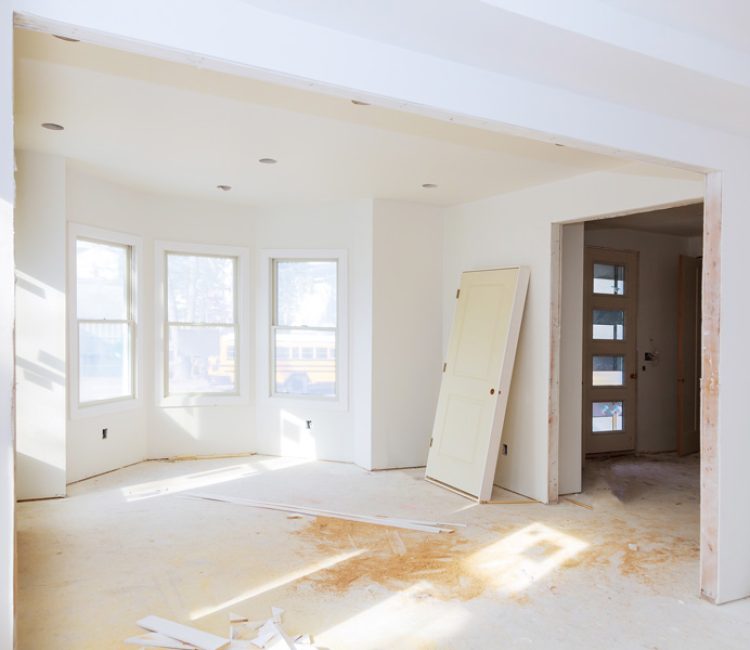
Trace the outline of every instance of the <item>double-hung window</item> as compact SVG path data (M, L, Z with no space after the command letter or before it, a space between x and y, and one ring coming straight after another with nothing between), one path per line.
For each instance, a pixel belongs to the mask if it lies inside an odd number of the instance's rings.
M136 400L136 356L135 243L124 243L130 238L112 233L112 241L107 237L108 233L73 225L72 241L75 259L74 272L75 301L73 341L74 362L73 411L78 414L98 405Z
M332 400L340 397L339 281L340 263L339 258L325 259L295 259L273 258L272 263L272 279L271 372L272 394L282 396L314 397Z
M164 385L164 397L210 394L233 396L239 395L239 360L244 351L239 349L240 338L238 316L238 288L239 258L235 255L213 254L164 250L166 319L164 323L165 360Z

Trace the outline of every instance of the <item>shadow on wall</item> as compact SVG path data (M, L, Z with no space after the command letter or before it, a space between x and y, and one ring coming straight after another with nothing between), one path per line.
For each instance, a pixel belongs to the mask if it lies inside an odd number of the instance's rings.
M20 451L16 451L16 481L18 494L23 496L18 500L41 498L62 497L67 496L64 489L66 470L57 463L44 460L45 452L43 446L41 450L24 453ZM41 486L28 486L18 485L23 482L23 477L44 477L45 485ZM44 491L46 484L63 486L62 491L51 493ZM43 491L38 493L34 489L42 489ZM51 455L59 455L56 451Z

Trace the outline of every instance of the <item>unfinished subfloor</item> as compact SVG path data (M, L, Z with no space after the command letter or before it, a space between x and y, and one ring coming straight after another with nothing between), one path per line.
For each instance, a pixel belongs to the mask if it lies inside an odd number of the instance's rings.
M496 492L496 500L518 502L478 506L422 480L420 470L366 472L350 465L253 456L218 460L147 462L70 486L68 499L23 503L18 508L19 551L18 648L22 650L102 650L125 647L122 640L138 632L134 621L150 613L226 635L229 610L256 619L268 618L270 605L284 607L287 632L313 634L317 643L332 650L356 649L633 648L750 648L750 600L716 607L698 598L698 459L666 456L588 462L584 493L553 507L529 502L508 493ZM189 489L346 511L468 523L453 534L429 534L329 519L318 519L184 497Z

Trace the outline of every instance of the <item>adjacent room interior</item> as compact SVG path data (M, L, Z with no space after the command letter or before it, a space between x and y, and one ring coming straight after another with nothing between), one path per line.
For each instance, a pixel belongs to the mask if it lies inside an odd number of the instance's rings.
M490 621L502 617L508 639L524 644L530 623L552 638L574 616L584 648L602 632L580 604L595 598L605 610L632 605L634 619L656 627L664 610L679 611L684 627L664 630L665 643L710 626L720 640L745 624L698 599L701 287L705 180L703 175L414 114L404 107L216 71L38 32L15 30L17 466L19 647L118 648L138 631L134 622L151 613L225 635L229 614L259 621L274 605L285 609L284 626L295 635L310 634L319 647L459 647L487 639ZM491 497L483 505L423 480L461 273L525 267L530 273ZM454 532L436 534L188 497L200 493L376 516L457 523ZM559 447L547 453L548 411L534 396L549 393L554 323L559 333ZM609 623L624 648L638 636L614 614Z

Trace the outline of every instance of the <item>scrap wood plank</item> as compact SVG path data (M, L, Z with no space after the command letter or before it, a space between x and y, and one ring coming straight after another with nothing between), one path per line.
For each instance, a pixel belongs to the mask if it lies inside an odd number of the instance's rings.
M196 646L190 645L173 638L154 632L149 632L144 634L128 638L123 643L134 645L138 645L142 647L151 647L174 650L199 650Z
M160 617L151 615L140 620L136 623L144 629L164 635L183 642L200 650L223 650L229 647L230 643L229 639L221 637L184 625L167 620Z
M462 527L466 524L455 523L431 522L390 517L383 517L353 514L302 506L291 505L260 501L238 497L196 492L192 492L181 495L187 497L224 502L253 507L276 510L301 514L334 518L373 524L433 533L453 532L453 527Z

